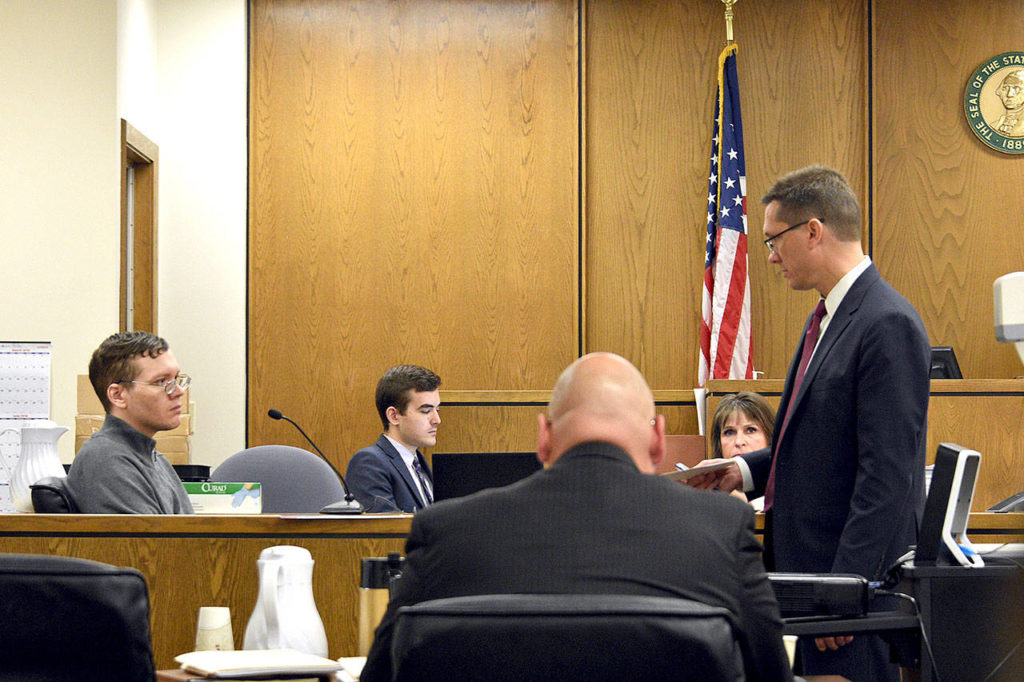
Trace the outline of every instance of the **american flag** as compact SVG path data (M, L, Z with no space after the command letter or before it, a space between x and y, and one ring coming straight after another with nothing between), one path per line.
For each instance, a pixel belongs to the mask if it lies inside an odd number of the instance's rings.
M713 128L708 200L706 252L702 309L701 346L699 385L703 386L708 379L752 379L751 346L750 292L747 262L746 178L736 60L737 45L731 43L719 56L719 80Z

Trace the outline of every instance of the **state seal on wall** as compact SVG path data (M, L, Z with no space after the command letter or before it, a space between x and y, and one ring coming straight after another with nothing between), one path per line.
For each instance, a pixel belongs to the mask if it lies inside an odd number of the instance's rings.
M997 55L979 66L972 75L965 88L964 109L968 124L976 136L985 144L995 150L1009 154L1024 154L1024 52L1008 52Z

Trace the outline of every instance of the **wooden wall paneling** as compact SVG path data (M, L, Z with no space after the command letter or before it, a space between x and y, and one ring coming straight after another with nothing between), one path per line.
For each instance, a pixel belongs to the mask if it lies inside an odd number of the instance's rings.
M587 3L586 82L585 90L587 199L584 209L587 233L586 269L587 350L616 351L636 364L654 388L680 388L694 385L698 356L704 207L702 197L706 195L709 141L708 123L715 93L711 90L719 41L709 37L723 32L722 11L709 3L622 2L594 0Z
M922 315L933 345L953 345L965 378L1003 378L1021 375L1021 364L1011 345L996 342L993 330L992 282L998 276L1023 269L1024 243L1018 217L1024 213L1024 156L1002 154L987 147L973 135L962 111L965 86L975 68L1001 52L1024 51L1024 1L987 0L951 5L923 0L875 0L873 17L875 239L874 256L884 276L913 303Z
M1024 382L1011 380L933 380L931 399L929 404L928 463L933 463L938 443L951 442L979 451L982 457L971 511L983 511L994 504L1024 489L1024 409Z
M735 36L740 49L738 60L746 150L750 268L755 369L766 372L765 378L784 379L807 317L815 306L816 292L792 292L776 267L767 263L767 250L762 243L763 208L759 199L780 175L817 162L838 169L847 177L868 214L868 25L866 0L787 0L736 7Z
M596 0L587 3L586 110L587 350L614 350L634 361L656 388L682 388L696 381L711 123L715 94L717 58L724 43L723 7L717 3L619 2ZM790 294L783 279L766 262L767 254L759 241L763 212L757 200L780 173L821 161L843 170L863 199L867 199L867 12L865 0L790 0L737 7L735 25L746 149L755 368L782 378L807 315L813 307L813 294Z
M439 429L437 443L431 452L520 452L536 452L537 416L546 410L548 391L524 392L503 392L499 395L484 395L491 392L453 392L443 391L442 396L442 423Z
M434 452L531 452L536 450L537 424L538 415L545 413L550 395L550 391L442 391L442 422L436 446L430 450L430 456ZM656 412L665 416L667 434L697 434L696 411L692 391L655 391Z
M767 400L774 410L778 409L785 380L777 379L763 379L754 381L738 380L712 380L707 383L706 403L707 419L709 423L723 397L741 391L751 391L759 394Z
M545 3L319 0L292 3L252 0L251 45L249 340L249 445L278 441L302 446L301 438L264 418L267 407L275 406L301 423L339 463L378 436L380 427L372 399L374 384L386 367L407 361L431 367L443 377L443 389L546 389L577 352L577 12L572 0Z

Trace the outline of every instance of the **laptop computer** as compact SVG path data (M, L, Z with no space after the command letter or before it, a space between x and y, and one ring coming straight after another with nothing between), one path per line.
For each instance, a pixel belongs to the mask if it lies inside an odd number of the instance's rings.
M528 476L541 468L535 452L486 452L484 453L435 453L432 457L432 465L434 497L435 501L465 496L483 489L508 485Z

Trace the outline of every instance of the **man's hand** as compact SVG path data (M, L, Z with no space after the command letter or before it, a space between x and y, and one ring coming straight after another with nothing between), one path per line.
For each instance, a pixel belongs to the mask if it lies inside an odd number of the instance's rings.
M838 648L847 644L853 640L853 636L836 636L834 637L829 637L815 638L815 644L818 650L823 652L827 649L832 650L837 650Z
M733 465L695 476L685 481L687 485L700 489L711 490L716 489L728 492L742 488L742 475L738 465ZM709 464L721 461L717 459L703 460L692 469L698 469Z

